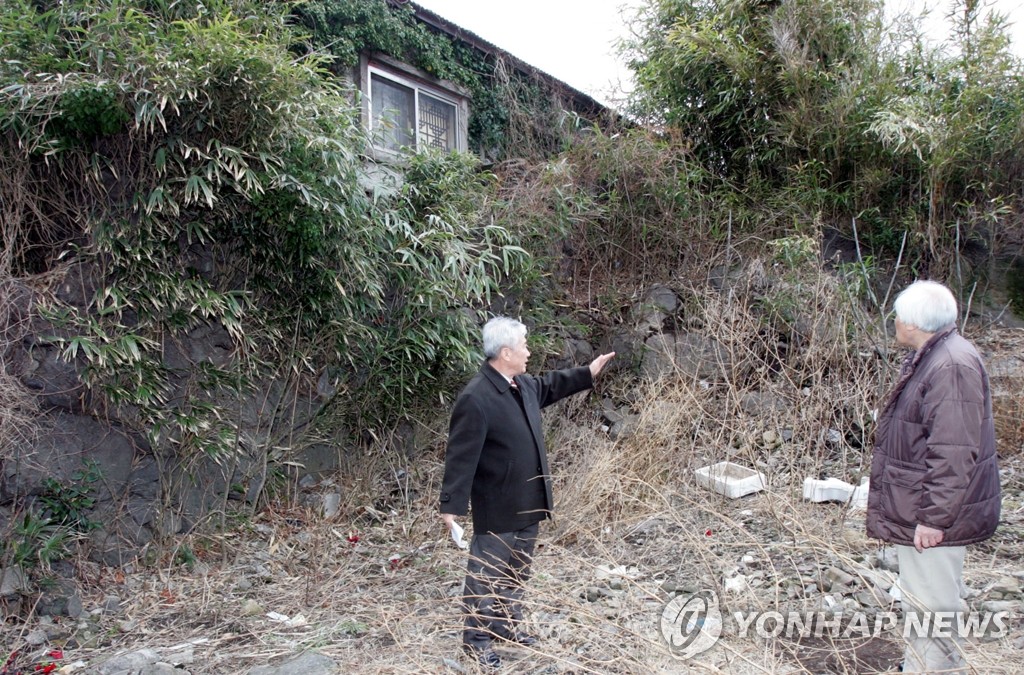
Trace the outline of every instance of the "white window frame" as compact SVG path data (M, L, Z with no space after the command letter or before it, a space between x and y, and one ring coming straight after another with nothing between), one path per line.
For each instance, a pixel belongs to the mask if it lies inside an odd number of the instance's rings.
M413 90L413 109L415 151L420 151L423 147L420 129L420 92L441 100L452 105L454 109L455 123L453 131L455 135L454 150L465 152L468 147L468 97L463 89L452 83L435 80L430 81L415 68L386 57L379 56L372 59L364 59L361 65L364 100L363 112L365 125L370 132L375 153L392 158L399 157L402 153L376 144L380 128L373 113L372 76L377 76Z

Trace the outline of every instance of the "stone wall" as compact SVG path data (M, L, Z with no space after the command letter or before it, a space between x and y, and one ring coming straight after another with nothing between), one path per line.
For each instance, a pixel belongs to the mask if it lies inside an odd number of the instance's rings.
M218 402L235 416L238 438L237 452L225 458L180 457L169 444L154 448L129 409L98 407L80 378L84 363L64 360L58 348L44 338L57 332L33 310L34 291L26 286L9 285L0 304L0 397L11 395L15 384L24 395L8 405L23 412L20 426L11 426L12 412L0 419L0 483L0 533L10 533L15 520L34 508L38 512L55 485L86 490L90 501L84 549L93 560L116 566L150 554L179 534L219 524L220 515L244 504L255 511L273 470L288 467L289 479L301 487L317 483L307 477L329 473L340 466L345 454L342 439L306 441L302 430L334 393L329 381L300 391L286 380L268 379L238 398ZM564 350L545 365L558 368L587 363L602 351L617 351L607 375L637 382L671 378L707 389L727 391L753 367L719 340L716 326L703 325L701 316L687 316L687 298L677 289L658 284L644 291L618 321L590 340L564 335ZM164 362L176 375L169 405L181 403L193 370L201 363L225 364L233 348L224 328L204 323L162 344ZM1000 437L1020 443L1019 383L1024 381L1024 360L1004 353L990 361L994 387L1004 423ZM766 293L775 281L756 259L722 271L709 282L708 296L735 299L737 293ZM599 402L605 430L613 442L635 433L642 411L650 416L659 401L646 401L644 412L628 396ZM792 405L770 392L746 391L736 403L749 418L777 418ZM92 291L83 271L73 269L59 291L64 301L83 308ZM428 442L408 428L400 428L392 435L407 458ZM6 591L15 596L25 589L23 568L0 569ZM804 316L814 308L803 308L789 329L798 338L799 325L813 325L817 318ZM306 503L324 511L337 511L337 493L331 503ZM55 607L75 607L69 596L47 600ZM841 441L844 431L829 429L828 433Z
M269 471L266 448L291 440L291 430L302 427L323 406L324 398L314 390L303 393L292 383L270 380L257 384L248 394L212 400L235 418L231 421L237 432L236 451L225 457L180 457L169 440L154 448L134 409L107 405L85 386L80 376L87 364L80 358L69 362L48 337L62 333L36 312L34 290L24 285L10 284L0 306L3 320L0 347L1 389L8 398L18 393L23 414L16 426L5 414L6 433L0 443L0 532L9 533L12 519L43 510L42 498L64 499L90 505L86 513L89 557L116 566L142 555L150 544L186 532L223 513L227 500L244 500L254 505L266 485ZM171 373L167 406L182 406L198 363L224 365L232 356L233 346L227 332L217 324L202 324L175 337L165 337L161 347L165 366ZM342 450L334 444L293 442L295 453L279 453L276 459L309 472L329 471L339 465ZM73 267L57 291L61 300L84 311L92 291L88 273Z

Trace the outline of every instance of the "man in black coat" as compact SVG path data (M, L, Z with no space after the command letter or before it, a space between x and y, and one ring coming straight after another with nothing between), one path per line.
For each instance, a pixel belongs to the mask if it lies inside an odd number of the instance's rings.
M525 374L529 355L524 324L510 318L496 317L485 324L482 337L486 362L458 396L452 412L440 499L441 518L452 529L456 516L465 516L471 503L474 530L465 584L464 607L466 613L462 646L484 666L498 668L501 658L491 649L494 638L529 646L537 639L520 630L523 585L527 581L540 521L548 517L553 507L550 475L542 431L541 409L571 394L588 389L615 352L599 356L588 366L555 371L536 377Z

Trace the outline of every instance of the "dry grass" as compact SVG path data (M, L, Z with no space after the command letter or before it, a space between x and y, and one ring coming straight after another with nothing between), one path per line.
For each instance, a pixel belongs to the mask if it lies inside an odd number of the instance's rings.
M801 285L790 279L790 301L824 320L803 324L781 320L767 331L763 305L737 299L757 294L710 292L691 286L681 324L714 336L726 350L720 377L705 381L678 372L654 383L603 383L601 392L638 415L635 433L614 440L600 430L595 398L577 398L548 411L546 419L555 475L556 521L544 525L527 598L530 627L543 638L538 648L499 648L515 673L734 673L871 672L867 664L892 664L894 645L763 640L728 633L714 648L684 663L673 656L658 631L668 583L683 591L715 589L728 609L818 606L824 594L816 590L825 570L835 566L855 576L864 589L879 543L866 539L862 520L840 505L803 503L800 490L805 476L829 475L856 483L867 467L868 416L891 380L896 358L873 341L851 342L867 323L844 300L842 288L827 280ZM121 652L146 647L196 673L236 673L314 649L337 660L339 672L398 673L475 672L458 653L460 622L458 602L466 556L452 545L435 512L442 469L443 425L427 430L436 449L412 465L387 453L363 459L338 483L345 498L342 513L328 522L307 508L268 508L222 536L185 536L175 549L119 573L79 559L75 563L88 619L55 631L51 644L64 643L66 659L87 661L91 668ZM1019 441L1003 427L1000 434L1007 477L1003 524L992 541L970 548L967 583L983 594L994 580L1014 574L1024 553ZM695 486L692 469L726 458L764 471L771 488L733 502ZM982 673L1014 673L1024 670L1015 630L1005 639L968 644L968 660ZM994 354L1020 354L1020 332L990 330L972 337ZM38 620L0 625L0 643L22 649ZM122 614L91 613L111 593L123 599ZM738 282L748 290L759 283L756 265ZM725 580L745 576L747 585L727 592ZM750 405L751 393L777 404ZM291 624L272 621L268 611L288 616ZM181 565L183 551L195 554L194 565ZM1013 385L994 374L994 387Z
M199 557L192 569L164 560L120 573L80 560L76 563L87 613L113 593L125 603L122 615L95 614L65 645L66 658L97 665L119 653L144 647L156 650L167 660L192 658L187 668L194 673L235 673L314 649L337 660L340 673L442 673L448 659L473 672L456 654L460 631L457 599L464 567L464 554L453 547L435 517L432 489L423 489L423 497L404 505L420 525L409 529L405 513L370 522L369 511L347 513L329 523L304 510L268 511L233 534L215 538L189 537L181 541ZM674 659L658 634L658 617L667 598L664 582L717 590L729 608L775 608L792 601L786 588L797 581L812 581L827 567L859 570L878 548L840 506L803 504L796 489L781 487L734 502L699 489L680 471L677 485L642 489L656 494L649 502L633 501L599 522L576 521L569 505L553 527L545 527L527 600L531 627L544 638L538 649L500 649L514 672L634 673L671 672L781 673L804 672L791 654L796 645L726 636L714 649L684 663ZM967 565L969 585L978 589L1016 569L1024 544L997 536L990 547L973 551ZM1022 662L1011 639L969 646L968 656L982 673L1019 672ZM722 582L738 566L748 575L761 571L756 584L736 593L724 593ZM8 622L3 627L2 644L23 648L28 632L39 624ZM629 568L618 592L599 574L599 566ZM442 465L435 458L423 468L424 488L436 486ZM289 626L266 618L267 611L302 619ZM587 601L588 588L604 594L596 603ZM358 544L348 541L352 531L360 532ZM1007 518L1019 528L1019 513Z
M0 270L0 468L7 461L12 461L18 448L30 447L35 428L34 421L38 407L34 397L21 384L9 369L8 361L12 347L29 332L29 322L28 292Z

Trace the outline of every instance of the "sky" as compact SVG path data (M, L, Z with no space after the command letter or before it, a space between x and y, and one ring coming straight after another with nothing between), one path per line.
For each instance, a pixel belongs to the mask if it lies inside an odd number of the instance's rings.
M470 0L414 0L418 4L463 27L539 69L608 104L621 100L630 87L630 72L615 52L614 44L628 34L627 18L644 4L643 0ZM888 0L891 12L901 8L911 11L931 10L925 25L930 34L940 38L949 31L945 17L954 0ZM1024 55L1024 4L1019 0L991 0L987 3L1010 18L1014 45L1018 54Z

